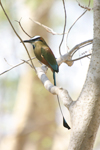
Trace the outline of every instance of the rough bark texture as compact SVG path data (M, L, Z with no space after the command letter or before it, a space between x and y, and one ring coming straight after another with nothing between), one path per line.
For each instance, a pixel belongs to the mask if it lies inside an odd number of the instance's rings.
M94 143L96 135L100 122L100 1L98 0L94 0L94 34L93 47L93 51L89 68L85 84L81 93L77 101L73 103L70 107L71 118L72 124L72 129L70 142L68 150L92 150L93 148Z

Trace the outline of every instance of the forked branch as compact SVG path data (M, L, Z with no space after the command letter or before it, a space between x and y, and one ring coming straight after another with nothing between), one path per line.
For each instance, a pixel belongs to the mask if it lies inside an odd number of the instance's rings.
M76 59L72 59L73 55L81 48L90 44L92 44L93 40L91 39L92 40L85 41L79 44L78 44L75 46L67 53L58 58L57 61L58 65L61 65L63 62L67 64L68 66L72 66L74 61L76 61L82 59L86 57L91 56L91 54L88 54L83 56ZM31 59L31 60L30 59L25 61L25 60L22 62L14 66L9 69L8 69L5 71L1 73L0 74L1 75L2 75L17 67L21 65L32 60L36 58L34 57L32 58Z
M18 22L19 25L22 30L25 34L31 38L32 38L23 28L21 24L21 21L22 17L19 21L15 20L17 22Z
M88 7L86 6L81 5L77 0L76 0L78 4L81 8L88 10L86 11L91 11L93 9L89 7L90 3L90 0L89 3Z
M25 45L23 41L16 31L9 18L2 4L1 0L0 1L0 5L7 19L13 30L16 35L19 39L23 45L26 51L31 62L32 66L36 72L35 67L31 59L31 57L28 51L26 46Z

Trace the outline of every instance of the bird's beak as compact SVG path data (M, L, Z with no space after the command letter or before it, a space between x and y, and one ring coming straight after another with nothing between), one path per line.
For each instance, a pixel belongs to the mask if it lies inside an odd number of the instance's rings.
M25 40L22 42L26 43L30 43L30 40Z

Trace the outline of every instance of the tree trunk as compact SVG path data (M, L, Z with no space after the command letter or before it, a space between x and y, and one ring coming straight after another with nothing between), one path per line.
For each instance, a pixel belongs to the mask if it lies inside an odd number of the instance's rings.
M70 142L68 150L92 150L93 148L94 142L96 137L97 131L99 127L100 121L100 0L94 0L94 10L93 8L94 14L94 31L93 50L91 59L87 76L84 86L80 95L77 101L73 103L70 107L70 111L72 124L72 128Z

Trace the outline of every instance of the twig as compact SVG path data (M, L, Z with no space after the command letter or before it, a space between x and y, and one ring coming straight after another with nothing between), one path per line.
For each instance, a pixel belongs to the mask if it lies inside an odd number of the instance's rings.
M87 58L90 59L89 55Z
M62 0L63 4L65 17L65 21L64 25L63 34L61 42L59 46L59 53L61 57L61 46L63 42L65 33L66 27L66 19L67 17L65 4L64 0Z
M81 48L88 45L93 43L93 39L89 40L88 40L78 44L72 48L69 52L65 54L61 57L57 59L57 62L59 66L63 63L62 62L66 63L68 66L72 66L74 61L74 58L72 61L72 58L75 53L76 52ZM80 57L79 59L81 59L84 57L83 55L82 58ZM87 57L86 54L85 57ZM89 55L91 55L90 53ZM78 58L76 59L78 60Z
M67 33L66 40L66 44L68 40L69 32L70 32L72 28L76 23L88 10L85 10L75 21L69 29ZM90 2L91 0L89 0L88 6L89 8ZM68 49L68 44L67 47Z
M46 31L54 35L63 35L59 33L57 33L54 31L52 30L54 29L50 29L52 28L45 26L47 25L44 25L37 21L33 20L30 18L29 17L30 20L39 25L43 27L43 29L44 27Z
M18 64L14 66L9 69L8 69L5 71L1 73L0 74L1 75L6 74L4 73L8 72L13 69L25 63L29 61L32 61L30 60L26 60L28 61L24 62ZM37 57L34 57L30 59L35 59Z
M10 64L9 64L6 59L5 57L4 59L9 66L14 66Z
M69 52L66 54L60 57L58 60L58 62L60 58L60 60L59 64L62 64L60 63L65 62L65 60L68 62L73 62L83 58L86 57L90 56L91 54L86 55L76 59L71 60L73 59L68 60L70 59L67 58L71 58L73 57L74 50L75 52L81 48L83 47L81 46L86 46L86 44L92 44L93 40L91 39L92 40L88 40L83 42L79 44L78 44L71 49L70 52ZM1 75L13 69L14 68L15 68L29 61L32 61L30 59L29 60L23 62L16 65L5 71L1 73L0 74ZM31 58L31 59L35 59L37 57L35 57ZM65 57L65 55L66 55L66 56ZM68 56L69 57L67 57L67 56Z
M91 54L87 54L87 55L82 56L78 58L71 60L67 60L70 61L76 61L82 59L86 57L91 56Z
M29 62L22 59L21 60L25 63L26 63L32 68L33 68L31 64Z
M17 37L19 38L23 45L27 53L29 58L31 61L31 63L35 71L36 71L35 67L31 59L31 57L23 41L16 31L11 22L2 4L0 0L0 4L3 11L6 17L12 28Z
M67 33L66 40L66 44L68 40L69 32L70 32L72 28L79 19L85 14L87 10L85 10L75 21L71 26L68 31ZM67 46L68 48L68 45Z
M32 38L23 28L21 24L21 19L22 19L21 17L20 21L14 20L17 22L18 22L19 25L24 33L31 38Z
M80 49L93 43L86 43L88 44L84 44L82 45L72 53L72 56Z
M76 0L78 4L80 7L85 9L89 11L93 9L82 5Z
M93 39L91 39L86 41L85 41L79 44L78 44L71 49L69 53L71 54L69 55L72 55L78 50L81 48L93 43Z

